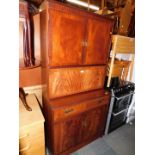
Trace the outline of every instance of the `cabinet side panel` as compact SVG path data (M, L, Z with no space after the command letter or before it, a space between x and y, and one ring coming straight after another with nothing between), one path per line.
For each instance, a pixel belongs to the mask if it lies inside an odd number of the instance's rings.
M45 66L43 67L47 66L48 58L47 60L48 56L48 27L47 29L48 25L48 22L47 17L48 19L47 15L48 17L47 12L47 10L45 10L41 12L40 15L40 28L41 42L40 40L41 46L41 60L42 60L41 62L42 66Z

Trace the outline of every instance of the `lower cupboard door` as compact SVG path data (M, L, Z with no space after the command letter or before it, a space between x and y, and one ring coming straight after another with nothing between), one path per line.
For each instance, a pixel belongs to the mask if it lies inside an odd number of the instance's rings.
M84 118L82 122L82 137L83 141L85 141L89 139L97 136L103 133L105 121L106 121L106 106L101 106L99 107L94 109L89 111L90 112L85 113Z
M70 95L86 91L88 91L103 88L104 84L105 70L106 69L105 66L93 66L89 67L81 67L67 68L53 69L49 69L49 94L50 98L55 98Z
M75 146L80 143L80 132L79 128L81 127L81 122L82 118L81 116L78 116L74 117L65 121L60 123L54 124L54 143L53 141L54 147L54 153L57 154L65 151L70 148Z

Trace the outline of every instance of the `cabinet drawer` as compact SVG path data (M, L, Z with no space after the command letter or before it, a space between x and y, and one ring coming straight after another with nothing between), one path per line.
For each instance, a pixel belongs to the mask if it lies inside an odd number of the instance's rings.
M85 110L85 104L77 104L79 105L67 106L61 108L55 109L53 110L53 114L54 118L53 116L54 121L59 121L60 120L68 117L79 113Z
M57 108L53 109L53 119L54 121L58 121L62 119L69 118L67 117L72 116L74 115L88 110L91 109L101 106L105 105L105 107L107 107L109 102L108 98L106 97L107 98L103 97L101 97L99 98L93 99L82 102L75 105L62 106L61 108Z
M30 145L30 138L29 133L26 133L21 136L20 134L19 141L19 153L22 154L29 151Z
M95 66L91 67L81 67L54 69L50 69L49 72L49 94L50 98L55 98L65 96L82 92L87 91L98 89L102 88L104 84L105 70L105 66Z
M35 155L33 154L41 155L45 155L45 150L44 133L44 128L43 123L39 123L41 124L37 124L24 127L21 130L20 128L19 139L19 154L22 155Z
M84 104L86 104L86 109L89 109L94 108L101 105L105 105L105 102L103 96L102 98L98 98L93 100L88 101Z

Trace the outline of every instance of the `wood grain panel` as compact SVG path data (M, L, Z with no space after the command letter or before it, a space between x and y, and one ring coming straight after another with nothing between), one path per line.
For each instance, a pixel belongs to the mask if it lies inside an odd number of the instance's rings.
M41 59L41 58L40 54L41 56L40 52L41 54L40 40L40 14L37 14L33 16L34 29L33 33L34 35L33 39L34 45L34 50L35 58L39 60Z
M24 24L24 18L19 18L19 59L23 59L24 55L23 57L23 45L24 39L23 41L24 37L23 32L24 32L23 30Z
M76 104L78 105L67 106L56 109L53 110L54 114L53 113L53 118L54 122L57 121L67 118L68 118L75 115L76 114L77 114L84 111L85 109L85 104Z
M110 45L110 33L112 25L112 23L108 21L100 21L92 19L88 19L88 35L87 42L86 55L85 64L106 64Z
M49 70L49 94L50 98L65 96L86 91L102 88L104 84L105 70L105 66L97 66L95 67L82 67L70 68L52 69Z
M49 33L50 31L49 40L50 44L49 45L49 65L52 66L56 66L73 65L77 65L82 64L82 58L83 44L85 29L85 18L82 18L84 17L73 14L65 13L57 11L50 10L49 12L50 14L50 26Z
M103 130L103 126L105 119L104 121L102 120L106 118L104 117L106 113L106 108L105 106L101 106L101 107L94 109L85 114L84 117L82 124L82 137L83 141L87 140L92 137L98 134L98 132L104 131Z
M127 54L134 54L135 52L135 40L134 38L118 35L113 35L112 39L113 47L112 45L112 50L116 52L114 53Z
M54 134L54 154L68 154L64 152L70 149L72 149L79 144L93 138L93 137L97 137L97 136L102 134L104 129L104 125L106 122L107 108L107 106L100 106L96 108L75 116L69 118L59 123L54 124L53 128Z
M93 109L102 105L108 106L109 102L110 101L106 98L100 97L101 98L91 99L84 102L78 103L75 102L74 104L63 106L57 108L53 108L52 110L53 114L53 121L56 122L61 122L71 117L72 116L74 116L83 112L87 111L91 109Z
M103 90L106 64L104 67L107 56L105 51L109 48L110 42L106 41L107 37L111 38L109 32L112 27L110 24L112 20L101 16L78 9L57 1L46 1L40 16L41 29L41 42L42 64L42 68L43 94L43 109L45 117L47 145L53 155L67 155L103 134L100 129L104 129L99 125L103 125L102 118L103 120L104 115L100 109L107 104L107 99L104 100L104 88ZM105 48L101 46L105 44Z
M47 13L44 9L44 11L40 12L40 36L41 36L40 40L41 46L40 44L41 52L41 63L42 67L43 67L47 66L48 62L48 43L47 45L48 39L48 19L47 21L48 17Z
M27 87L37 85L41 85L41 67L35 67L37 68L29 69L19 70L19 87Z
M63 106L73 105L75 103L85 102L85 101L94 99L95 98L99 98L104 96L104 89L99 89L92 91L84 92L77 94L72 95L63 97L64 98L60 98L52 99L49 103L50 106L51 104L53 108L57 108Z
M74 117L67 120L62 123L56 124L54 126L54 140L55 138L54 145L54 154L58 154L62 152L67 150L68 149L73 147L78 144L79 144L79 140L80 132L79 127L81 126L82 116L80 115L75 117Z

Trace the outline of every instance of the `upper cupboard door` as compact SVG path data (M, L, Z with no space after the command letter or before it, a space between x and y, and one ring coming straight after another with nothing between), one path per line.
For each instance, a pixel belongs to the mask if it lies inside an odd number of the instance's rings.
M66 13L54 10L50 10L50 18L49 37L49 65L52 66L61 66L78 65L82 64L82 60L83 44L85 29L85 21L83 17L75 14L70 13Z
M87 34L88 36L86 44L86 51L85 64L106 64L109 50L111 40L110 33L112 27L112 22L108 20L105 20L101 21L93 19L88 19L88 30Z

